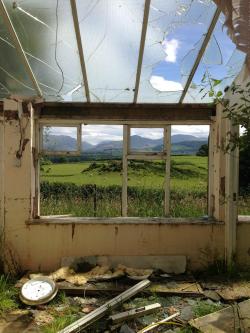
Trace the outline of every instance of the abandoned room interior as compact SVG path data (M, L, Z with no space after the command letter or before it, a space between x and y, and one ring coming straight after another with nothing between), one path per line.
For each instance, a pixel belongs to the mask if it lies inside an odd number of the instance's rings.
M0 0L0 222L1 270L7 275L26 279L28 273L47 274L54 279L58 268L63 276L70 275L69 266L82 262L91 269L107 267L112 269L113 279L117 268L121 275L129 275L129 267L138 270L161 270L166 281L171 277L205 271L219 265L225 274L236 268L246 272L250 267L250 188L249 171L243 178L246 188L243 200L239 179L242 175L239 161L241 137L249 137L250 99L250 5L248 0L80 0ZM187 134L186 128L206 132L206 157L198 157L203 164L190 169L196 159L192 156L186 159L187 166L179 166L186 153L173 154L175 133ZM92 148L113 131L119 140L99 153ZM82 332L90 323L84 324L91 313L79 319L79 325L68 326L63 332ZM147 148L136 143L141 137L137 134L144 133L152 142L156 134L158 145ZM154 332L175 332L176 326L150 328ZM106 309L114 306L111 300L107 307L96 309L98 319L106 314ZM121 325L116 325L113 332L135 332L135 326L121 329ZM184 149L189 138L184 135L178 149ZM131 288L147 288L146 279ZM249 316L241 332L250 332ZM143 327L151 323L140 322L140 332L148 332ZM217 332L216 327L209 330L204 323L203 332ZM128 289L123 300L136 294ZM78 175L73 182L73 167L77 168ZM87 290L75 283L80 289L80 296ZM189 200L190 210L185 208L185 200ZM75 143L68 148L66 139ZM218 332L235 332L229 328ZM202 293L199 288L189 293ZM82 276L82 285L89 280ZM95 145L88 140L88 132ZM111 331L103 328L96 332ZM245 296L250 297L250 287ZM193 332L189 326L185 332ZM56 142L60 135L62 143Z

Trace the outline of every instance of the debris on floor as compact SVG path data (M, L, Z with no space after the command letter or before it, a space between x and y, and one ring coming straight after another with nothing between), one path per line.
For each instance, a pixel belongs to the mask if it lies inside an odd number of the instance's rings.
M245 279L241 281L228 281L224 279L196 279L190 274L172 275L160 270L155 270L142 268L136 269L118 264L115 268L111 268L107 265L82 265L80 269L65 266L50 274L28 274L15 285L21 288L23 284L32 278L39 279L48 278L53 279L58 288L58 294L53 300L46 304L29 307L20 303L19 308L29 311L29 322L27 329L10 331L6 330L7 325L12 325L4 320L0 325L0 333L32 332L71 333L80 331L84 333L135 333L158 332L167 333L200 332L221 332L230 333L233 322L243 332L250 333L249 322L249 295L248 290L249 284ZM28 323L16 324L22 327ZM148 275L149 279L140 280ZM1 327L6 327L2 331Z
M250 300L246 300L237 304L232 305L225 308L221 310L207 315L190 321L190 325L198 329L202 332L207 333L219 333L223 332L230 333L240 332L249 333L250 331Z

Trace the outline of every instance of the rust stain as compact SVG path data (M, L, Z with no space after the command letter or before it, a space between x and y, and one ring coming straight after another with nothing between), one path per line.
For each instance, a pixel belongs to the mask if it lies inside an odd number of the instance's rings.
M72 235L71 233L72 240L73 240L75 232L75 223L72 223Z
M225 196L225 176L224 176L220 178L220 193L224 198Z
M22 143L21 148L18 152L17 150L16 157L19 159L21 159L24 151L27 144L30 140L27 138L25 139L24 139Z
M115 236L119 235L118 234L118 226L115 226Z
M32 147L32 156L33 166L35 170L36 168L36 148L34 147Z

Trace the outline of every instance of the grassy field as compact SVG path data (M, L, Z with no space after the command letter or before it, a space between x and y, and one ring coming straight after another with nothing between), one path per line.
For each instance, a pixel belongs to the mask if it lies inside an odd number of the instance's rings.
M121 216L121 195L122 173L120 161L107 161L91 162L43 165L41 172L42 190L41 211L41 215L71 214L75 216ZM171 161L171 182L170 186L171 200L171 210L170 215L174 217L195 217L207 215L207 166L208 162L206 157L190 156L172 156ZM165 164L161 161L131 161L128 170L128 202L129 206L128 211L128 216L164 216L163 204L164 202L164 176ZM250 214L249 203L249 198L240 201L240 214Z
M85 184L95 184L98 186L122 185L122 177L121 172L113 172L109 170L106 172L101 172L98 168L84 172L82 172L90 167L91 162L86 162L77 163L55 164L42 166L45 170L41 172L41 180L44 181L66 183L72 183L80 185ZM179 174L174 174L171 178L171 189L177 189L181 190L188 187L192 190L197 189L202 190L206 190L207 184L207 157L189 156L173 156L172 160L175 166L180 170ZM138 186L154 188L162 188L164 180L164 166L163 162L151 162L151 165L157 165L160 167L144 169L139 167L136 169L129 168L128 170L129 186ZM101 161L95 163L100 164L106 163Z

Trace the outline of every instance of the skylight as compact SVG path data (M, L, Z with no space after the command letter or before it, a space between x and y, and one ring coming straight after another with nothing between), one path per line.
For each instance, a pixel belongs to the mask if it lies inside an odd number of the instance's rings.
M17 1L5 0L1 3L0 30L0 99L13 94L27 96L35 96L41 94L46 101L112 102L127 103L197 103L209 102L213 99L204 96L202 79L205 72L217 79L224 78L222 88L231 83L240 70L245 58L244 54L237 50L223 27L224 19L212 0L87 0L83 1L77 0L27 0ZM25 57L20 56L21 48L26 58L26 68L24 64ZM19 46L13 36L13 32L19 38ZM4 2L9 17L5 15ZM27 68L27 62L30 66L30 72Z

